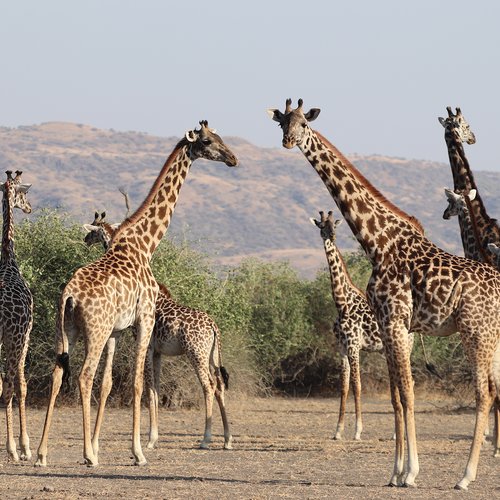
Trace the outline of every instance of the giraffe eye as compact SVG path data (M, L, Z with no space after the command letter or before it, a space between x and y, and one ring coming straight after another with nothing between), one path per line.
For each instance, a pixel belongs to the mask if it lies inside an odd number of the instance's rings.
M307 124L307 122L304 122L301 124L302 128L306 128Z
M202 140L202 143L206 146L210 145L212 143L211 139L207 138L206 138Z

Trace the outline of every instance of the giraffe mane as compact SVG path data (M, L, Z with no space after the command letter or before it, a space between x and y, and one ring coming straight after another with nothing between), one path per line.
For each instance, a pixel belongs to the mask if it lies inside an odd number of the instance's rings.
M389 200L376 188L368 180L340 151L323 136L318 131L314 130L314 132L320 139L349 169L357 180L361 183L374 198L392 212L410 224L422 235L424 234L424 228L417 218L408 214L394 204Z
M133 214L125 219L116 230L113 236L113 240L116 237L128 227L138 221L144 214L152 202L152 200L162 182L163 182L171 164L172 164L179 151L185 146L189 144L186 138L182 138L177 144L170 154L156 179L147 196L141 204Z

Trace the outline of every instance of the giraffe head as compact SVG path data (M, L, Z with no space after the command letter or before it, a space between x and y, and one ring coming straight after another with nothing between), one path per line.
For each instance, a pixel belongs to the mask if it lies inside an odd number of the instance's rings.
M320 220L310 218L311 223L319 228L321 236L324 242L328 241L335 244L336 234L336 228L341 224L342 220L335 220L333 217L333 212L331 211L328 212L328 216L325 216L324 211L319 211L320 216Z
M489 243L487 247L489 251L493 253L496 257L496 265L499 270L500 268L500 246L494 243Z
M106 213L104 211L100 214L96 211L94 215L94 221L90 224L84 224L83 227L87 233L83 241L89 246L97 244L102 244L107 249L115 230L118 225L114 225L108 224L105 220Z
M25 213L29 214L32 210L31 205L27 198L27 193L32 184L22 184L22 172L18 170L15 172L16 176L12 177L12 171L6 171L7 179L4 183L0 183L0 189L4 194L4 196L8 196L12 207L19 208Z
M277 109L267 109L268 113L273 120L278 122L283 131L283 138L282 143L285 148L290 149L296 145L300 147L307 136L310 129L308 123L316 119L320 112L320 108L311 108L308 112L304 113L302 108L303 100L299 98L297 108L292 110L291 106L292 102L291 99L287 99L286 102L285 112L283 113Z
M199 122L200 124L200 129L190 130L186 132L185 137L190 145L190 156L193 161L199 158L203 158L209 160L222 162L231 167L236 166L238 162L236 157L223 141L221 137L216 133L215 129L209 129L207 120L203 120Z
M476 141L475 136L463 115L460 108L456 108L456 114L453 114L451 107L447 107L448 117L446 118L439 117L438 119L444 128L456 137L461 142L465 142L468 144L474 144Z
M463 214L467 214L469 209L468 208L466 197L471 201L475 198L477 190L473 189L466 193L465 191L458 191L456 192L450 189L445 188L445 194L447 198L448 202L448 206L445 210L443 214L443 219L449 220L451 216L457 216L461 213Z

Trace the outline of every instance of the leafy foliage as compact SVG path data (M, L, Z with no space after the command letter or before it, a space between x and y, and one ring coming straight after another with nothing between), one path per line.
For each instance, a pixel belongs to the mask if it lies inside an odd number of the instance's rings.
M274 387L295 394L336 393L339 370L339 360L332 333L332 325L336 315L331 294L330 278L327 269L319 271L313 281L302 280L287 263L279 262L270 263L249 259L236 268L213 271L205 254L193 251L186 242L179 244L165 238L155 253L152 265L157 280L168 286L174 298L183 304L206 311L213 317L221 330L224 364L231 374L231 390L249 393ZM31 401L46 399L54 361L54 329L58 299L62 289L76 269L98 258L103 250L99 248L88 248L83 242L83 232L80 226L66 214L53 210L42 210L34 220L24 220L15 229L15 249L19 265L34 295L35 310L28 362L29 397ZM416 339L413 355L414 373L417 384L431 385L455 394L457 384L468 384L471 380L458 337L446 339L425 338L427 353L443 376L443 381L435 381L424 369L422 348ZM169 367L162 372L165 404L184 405L198 404L201 400L201 391L192 369L184 358L168 358L163 362ZM114 387L110 398L117 403L127 404L132 400L131 382L135 346L133 336L126 332L119 336L114 365ZM379 353L362 356L362 372L365 387L388 390L385 361ZM369 263L361 253L345 254L345 260L353 280L361 289L365 288L371 271ZM65 395L66 400L73 401L78 397L76 379L83 354L81 342L70 357L73 370L73 389Z

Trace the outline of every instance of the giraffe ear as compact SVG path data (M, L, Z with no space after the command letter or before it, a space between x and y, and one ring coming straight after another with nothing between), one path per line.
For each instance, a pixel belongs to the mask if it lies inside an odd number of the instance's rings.
M336 220L335 219L334 228L336 228L340 225L341 225L343 221L341 220Z
M31 184L19 184L17 188L19 192L23 193L27 193L30 188L33 185Z
M267 112L271 119L279 123L281 123L284 117L284 114L277 109L267 109Z
M111 228L115 230L119 228L118 227L122 224L118 223L113 223L115 224L111 224Z
M456 199L456 195L453 190L452 190L448 188L444 188L445 194L448 200L452 200Z
M497 245L493 243L489 243L487 247L489 251L490 251L495 254L495 255L500 256L500 247Z
M321 110L318 108L311 108L308 112L304 114L305 117L308 122L311 122L315 120L319 115Z
M438 120L440 124L444 127L446 127L446 119L442 117L438 117Z
M4 192L4 187L5 183L4 182L0 182L0 191L3 192Z
M319 221L318 221L315 219L311 217L310 219L309 217L309 221L314 225L317 227L319 227Z
M99 229L99 227L91 224L83 224L82 226L85 232L88 233L92 232L93 231L98 231Z
M194 130L188 130L185 134L186 139L190 142L194 142L196 141L198 137L198 133Z
M475 199L477 194L477 190L475 189L471 189L468 194L469 200L471 200L471 201Z

